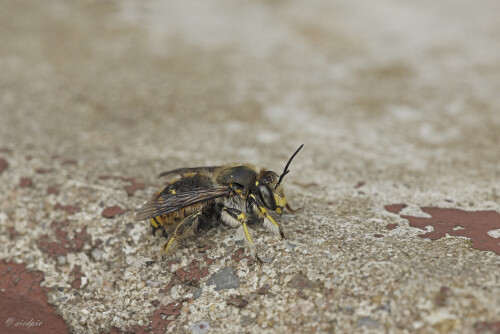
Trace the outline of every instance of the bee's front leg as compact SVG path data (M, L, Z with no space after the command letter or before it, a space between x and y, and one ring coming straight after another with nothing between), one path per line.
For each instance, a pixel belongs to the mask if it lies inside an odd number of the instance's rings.
M267 211L266 207L260 206L258 207L261 213L264 217L264 227L271 231L273 234L278 235L283 239L287 239L281 227Z
M228 224L233 227L240 227L240 228L244 235L248 245L251 250L252 254L256 257L259 262L263 262L262 261L257 254L256 249L249 232L247 224L248 219L245 213L237 209L224 207L223 206L221 218Z
M257 197L252 194L250 196L253 201L252 202L256 205L259 210L260 214L260 216L264 218L264 227L271 231L272 233L276 235L280 235L282 239L287 239L281 227L268 212L267 210L261 202L261 201L257 199Z

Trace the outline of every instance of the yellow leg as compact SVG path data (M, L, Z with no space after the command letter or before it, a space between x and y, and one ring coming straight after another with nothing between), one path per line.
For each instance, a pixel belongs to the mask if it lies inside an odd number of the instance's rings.
M236 209L224 207L222 213L222 219L226 222L231 226L236 227L241 226L243 233L248 245L253 253L256 257L258 261L262 262L258 255L254 244L248 229L247 222L248 220L244 212Z
M264 226L270 230L275 234L279 234L280 235L282 239L286 239L286 237L280 226L268 212L266 208L262 206L258 207L264 218Z
M198 218L202 215L201 211L197 211L184 219L182 222L177 225L174 231L172 236L164 246L163 249L163 254L168 254L172 252L175 248L176 242L186 236L195 231L198 224Z

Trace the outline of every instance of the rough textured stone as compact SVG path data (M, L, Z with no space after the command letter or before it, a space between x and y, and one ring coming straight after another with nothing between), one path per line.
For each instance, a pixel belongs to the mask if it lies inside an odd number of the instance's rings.
M198 288L194 291L193 296L192 298L194 299L197 299L201 297L202 295L202 288Z
M381 326L380 323L376 321L369 317L362 317L356 322L356 326L359 327L377 328Z
M216 1L102 1L18 0L2 2L0 13L0 258L44 273L44 281L32 285L43 290L72 333L185 333L195 323L206 319L214 333L355 333L359 332L490 333L498 329L499 265L495 242L500 235L493 218L500 212L499 160L500 60L498 1L369 1ZM170 258L159 253L167 239L152 236L149 222L135 222L133 212L170 181L157 176L164 171L184 167L247 163L281 173L291 155L302 142L304 147L293 161L282 183L288 204L298 211L284 210L282 216L271 212L288 239L282 240L254 219L247 225L259 257L275 256L271 264L254 261L239 229L220 225L217 213L200 224L197 234L181 239ZM230 266L239 280L238 289L214 291L216 285L206 286L209 276ZM226 304L231 295L243 296L248 303L241 309ZM111 205L130 210L109 219L101 215ZM32 178L32 187L19 187L22 177ZM366 320L357 321L366 316L381 325L373 329ZM193 300L193 292L202 287L202 296Z

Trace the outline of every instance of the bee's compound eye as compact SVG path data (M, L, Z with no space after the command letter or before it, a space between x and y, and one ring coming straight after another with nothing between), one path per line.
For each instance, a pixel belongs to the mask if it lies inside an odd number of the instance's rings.
M260 194L265 206L269 209L274 210L277 208L276 203L273 195L271 190L267 186L263 185L259 185L258 187Z

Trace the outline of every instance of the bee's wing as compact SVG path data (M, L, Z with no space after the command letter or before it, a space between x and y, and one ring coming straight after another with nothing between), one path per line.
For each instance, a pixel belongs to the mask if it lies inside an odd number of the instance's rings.
M205 167L194 167L180 168L164 172L159 175L159 177L171 177L176 175L180 175L191 172L196 173L200 171L207 171L211 173L216 169L220 167L221 166L207 166Z
M145 220L161 215L170 213L179 210L188 206L231 195L233 191L228 187L218 187L216 188L198 189L181 192L177 192L176 194L160 194L153 199L144 204L142 208L137 211L136 217L136 221Z

